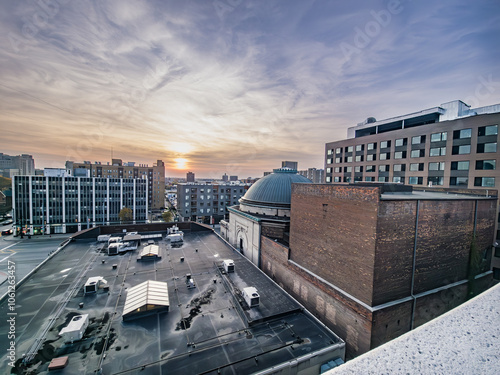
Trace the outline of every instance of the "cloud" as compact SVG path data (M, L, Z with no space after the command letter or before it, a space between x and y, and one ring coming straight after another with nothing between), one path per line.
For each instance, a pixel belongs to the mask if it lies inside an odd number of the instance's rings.
M60 1L26 2L3 2L0 11L0 75L1 83L0 124L11 153L31 153L53 166L70 158L77 160L109 160L111 147L116 158L150 164L160 158L167 162L167 174L183 174L172 169L174 158L185 157L197 175L220 173L230 169L242 175L258 175L279 165L282 159L298 160L300 168L323 167L324 142L346 138L346 129L369 116L384 118L418 110L471 95L481 74L500 80L498 61L500 52L491 47L500 34L499 5L485 0L471 4L464 2L401 2L401 10L385 23L375 18L388 10L388 2L375 1L359 6L349 3L315 1L233 2L221 0L224 7L217 7L215 2L115 1ZM355 40L358 30L365 31L373 31L366 46L356 47ZM499 102L500 88L484 101L484 105ZM358 50L347 57L342 48L347 43Z

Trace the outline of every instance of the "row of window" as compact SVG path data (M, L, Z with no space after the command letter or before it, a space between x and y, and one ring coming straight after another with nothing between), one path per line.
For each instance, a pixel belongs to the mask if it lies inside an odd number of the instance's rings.
M368 165L364 167L362 166L357 166L353 167L349 166L341 167L327 167L326 172L327 174L332 172L337 173L351 173L354 169L354 172L363 172L363 168L367 172L375 172L377 165ZM479 160L475 162L475 170L496 170L496 159L490 160ZM470 161L454 161L450 163L450 170L455 170L468 171L470 166ZM428 171L444 171L446 162L430 162L428 165ZM408 171L424 171L425 163L410 163ZM406 164L395 164L393 167L393 171L398 172L406 171ZM389 171L390 167L389 165L378 165L378 171Z
M337 156L342 154L342 150L346 154L355 152L357 153L365 151L365 144L353 146L338 147L334 150L327 150L327 155L330 156L334 154ZM478 136L491 136L498 135L498 125L482 126L478 128ZM453 139L470 139L472 135L472 128L453 131ZM430 142L433 143L447 141L447 132L438 132L430 135ZM411 137L411 145L418 145L425 144L426 138L425 134L418 136ZM395 140L394 144L396 148L406 146L407 144L407 138L401 138ZM380 150L389 149L391 148L391 140L386 140L379 143ZM375 141L366 145L366 150L377 150L377 144ZM489 149L493 148L492 142L483 142L481 148ZM437 150L435 152L443 147L431 147L431 149ZM480 151L483 152L497 152L495 151Z
M331 177L327 175L326 182L332 182L337 183L344 182L348 183L355 182L362 182L363 178L360 176L355 176L354 178L347 176L342 177L338 176ZM474 187L495 187L495 177L474 177ZM469 182L468 177L450 177L449 182L449 186L460 186L467 187ZM444 177L440 176L429 176L427 179L427 185L438 186L444 185ZM389 182L389 176L379 176L376 178L372 176L364 176L364 182ZM412 176L407 178L407 183L411 185L423 185L424 177L422 176ZM392 181L394 183L405 183L406 181L405 177L399 176L393 176Z
M344 157L338 156L334 158L327 158L327 164L337 163L364 162L365 160L365 155L355 155L353 156L346 156ZM476 151L477 154L486 153L497 153L497 142L490 142L486 143L477 144ZM458 145L452 147L452 155L465 155L471 153L471 145ZM438 156L446 156L446 147L436 147L429 150L429 156L433 157ZM410 158L420 158L425 157L425 150L423 149L410 150ZM395 151L393 155L394 159L406 159L408 155L407 151ZM391 152L379 152L379 160L391 160ZM377 161L377 154L368 154L366 157L366 161Z

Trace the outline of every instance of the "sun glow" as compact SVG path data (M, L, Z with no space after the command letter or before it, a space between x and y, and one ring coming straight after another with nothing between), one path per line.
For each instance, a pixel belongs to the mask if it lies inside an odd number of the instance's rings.
M182 158L175 158L174 160L175 164L176 162L175 169L182 170L186 169L187 167L188 159Z

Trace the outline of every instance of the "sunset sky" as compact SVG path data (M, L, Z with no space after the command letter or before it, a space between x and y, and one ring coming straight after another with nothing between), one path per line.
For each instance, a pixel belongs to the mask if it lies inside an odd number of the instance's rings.
M299 169L323 168L324 143L346 138L347 128L371 116L381 119L417 111L460 98L474 107L500 103L500 0L461 1L325 1L165 0L149 1L3 0L0 5L0 152L12 155L26 153L34 155L36 167L63 167L65 161L110 161L112 155L125 161L153 164L158 158L166 162L166 176L184 176L189 169L199 177L219 177L223 174L258 177L267 171L280 166L282 160L299 161Z

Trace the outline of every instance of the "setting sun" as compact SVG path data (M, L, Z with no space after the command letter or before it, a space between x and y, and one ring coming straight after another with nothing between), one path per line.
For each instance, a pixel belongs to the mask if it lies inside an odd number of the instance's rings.
M175 158L174 160L176 164L175 163L175 168L179 170L183 170L187 168L187 164L188 160L184 158Z

